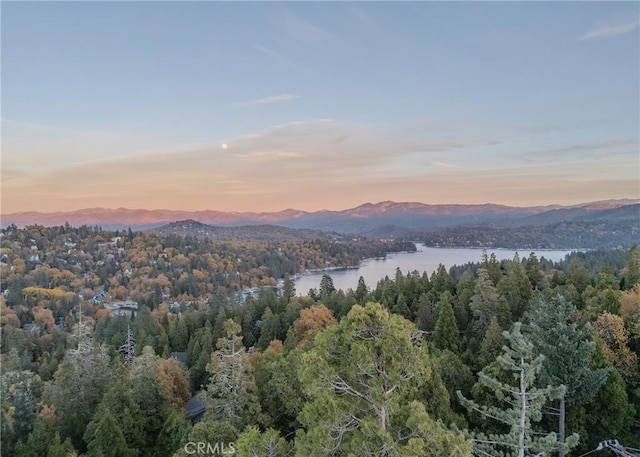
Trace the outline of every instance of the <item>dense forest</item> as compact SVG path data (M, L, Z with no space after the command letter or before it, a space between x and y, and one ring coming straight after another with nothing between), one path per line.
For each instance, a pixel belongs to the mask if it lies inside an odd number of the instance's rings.
M427 246L454 247L496 247L516 249L582 249L595 247L602 248L631 247L637 240L640 235L640 226L638 226L638 213L634 219L618 220L581 221L559 222L547 225L535 225L509 228L475 227L460 226L443 229L437 229L410 234L411 239L421 239ZM402 234L398 239L405 238L408 234Z
M194 454L256 456L579 456L594 451L603 442L601 455L629 455L640 444L640 254L637 247L574 253L558 264L531 255L500 262L486 254L476 263L440 268L434 273L398 271L370 286L361 278L355 290L336 290L329 274L324 275L319 289L300 297L289 277L305 269L351 264L408 246L381 242L312 240L238 242L125 231L109 232L91 228L29 226L24 229L10 227L2 231L1 330L2 456L184 456ZM231 293L259 285L257 293L237 301ZM115 312L106 305L133 300L137 306Z

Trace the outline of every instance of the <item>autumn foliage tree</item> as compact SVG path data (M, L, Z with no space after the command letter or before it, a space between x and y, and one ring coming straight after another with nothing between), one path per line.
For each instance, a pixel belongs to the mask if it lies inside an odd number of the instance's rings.
M304 345L307 342L312 341L316 334L320 331L337 323L332 311L322 304L309 307L300 311L300 316L293 324L293 329L296 346Z
M640 374L638 363L638 355L628 347L629 335L623 320L620 316L605 312L599 316L593 326L593 331L595 335L602 343L602 348L606 357L620 373L627 383L634 386L638 381Z

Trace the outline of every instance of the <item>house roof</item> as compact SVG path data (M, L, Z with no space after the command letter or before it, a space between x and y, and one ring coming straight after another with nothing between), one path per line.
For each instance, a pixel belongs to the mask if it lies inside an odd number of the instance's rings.
M204 414L206 408L204 403L198 398L199 392L187 401L184 407L186 417L193 423L195 423L201 420Z

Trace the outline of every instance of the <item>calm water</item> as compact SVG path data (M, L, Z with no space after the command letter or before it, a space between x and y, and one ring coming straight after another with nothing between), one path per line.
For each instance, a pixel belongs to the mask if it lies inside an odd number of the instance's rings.
M319 284L323 274L329 274L332 278L336 289L356 289L359 277L363 276L367 285L370 289L375 288L378 281L386 276L393 278L398 266L404 274L416 270L421 273L426 270L430 276L438 267L441 262L448 269L454 265L460 265L470 262L481 262L482 249L452 248L431 248L417 243L418 252L389 254L386 259L373 259L365 260L359 268L343 269L305 273L295 280L297 294L305 294L312 288L319 288ZM530 252L534 252L538 258L544 257L549 260L558 261L563 259L570 251L545 250L541 251L523 249L517 251L521 258L529 257ZM512 259L517 250L496 249L487 251L489 256L493 252L498 260Z

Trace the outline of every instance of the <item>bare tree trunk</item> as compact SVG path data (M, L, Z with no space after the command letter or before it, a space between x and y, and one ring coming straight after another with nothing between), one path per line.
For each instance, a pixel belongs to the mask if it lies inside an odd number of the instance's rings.
M560 444L559 453L559 457L565 457L565 449L564 445L565 439L565 400L564 395L560 398L559 419L559 440Z
M526 415L526 409L527 405L526 394L525 375L524 370L521 370L520 375L520 384L521 406L521 411L519 432L518 443L518 457L525 457L525 437Z

